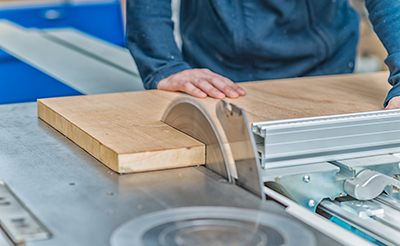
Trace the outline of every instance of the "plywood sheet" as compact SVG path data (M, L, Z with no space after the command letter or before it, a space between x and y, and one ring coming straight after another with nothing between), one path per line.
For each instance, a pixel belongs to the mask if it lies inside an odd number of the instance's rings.
M183 93L177 93L154 90L150 91L119 93L111 94L44 99L38 101L38 116L51 125L105 164L115 171L122 173L136 172L200 164L204 164L204 145L159 121L170 102ZM388 72L370 74L327 76L242 83L241 86L246 90L247 95L238 99L228 99L226 100L245 109L250 122L349 113L379 110L383 109L383 101L390 87L387 82ZM200 99L211 111L215 111L216 98Z

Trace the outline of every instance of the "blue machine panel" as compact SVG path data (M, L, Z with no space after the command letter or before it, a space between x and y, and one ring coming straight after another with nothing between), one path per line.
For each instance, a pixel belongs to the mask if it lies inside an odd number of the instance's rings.
M55 97L64 96L83 95L81 93L38 70L12 57L5 59L4 58L0 60L0 72L1 76L0 83L0 104L4 104L24 102L33 102L40 98Z
M97 3L70 3L67 1L62 4L38 4L14 7L8 7L11 5L0 6L0 18L7 19L20 25L25 27L48 28L53 28L72 27L109 42L122 46L124 46L124 34L121 7L119 1L106 1L102 0ZM64 96L81 95L81 93L38 70L16 59L0 49L0 104L37 101L35 99L42 98Z
M124 30L120 1L104 1L89 3L70 3L66 0L64 4L43 4L27 5L25 9L22 5L15 5L20 8L12 8L8 7L2 9L0 4L0 18L9 20L25 27L50 28L73 27L82 31L120 46L124 46Z

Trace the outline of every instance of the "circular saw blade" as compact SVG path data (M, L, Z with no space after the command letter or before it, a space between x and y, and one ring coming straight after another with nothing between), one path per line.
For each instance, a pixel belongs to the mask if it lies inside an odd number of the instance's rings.
M224 139L226 139L222 129L214 119L214 117L200 100L190 96L185 95L177 98L170 104L164 114L162 121L176 129L190 136L206 145L206 167L219 174L231 182L232 180L229 169L229 161L227 153L230 153L229 145L225 143Z

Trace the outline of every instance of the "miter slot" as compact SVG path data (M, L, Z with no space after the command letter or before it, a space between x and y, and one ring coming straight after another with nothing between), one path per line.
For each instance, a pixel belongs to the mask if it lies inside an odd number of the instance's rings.
M264 156L263 163L266 168L270 168L282 166L298 165L349 158L354 158L371 155L386 154L400 151L400 128L397 127L400 123L400 110L392 110L390 111L380 111L330 116L324 116L308 118L253 123L253 133L261 138L263 148L259 148Z
M4 182L0 182L0 220L1 228L6 235L12 240L14 244L18 244L30 241L38 240L42 240L50 238L51 234L16 196L9 188Z

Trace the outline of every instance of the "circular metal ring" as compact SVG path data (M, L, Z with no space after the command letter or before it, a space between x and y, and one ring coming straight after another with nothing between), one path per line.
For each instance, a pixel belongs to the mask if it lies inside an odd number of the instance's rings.
M289 246L306 245L311 246L316 245L316 239L312 232L297 222L285 217L262 211L228 207L184 207L155 212L135 218L121 225L112 233L110 241L112 246L166 246L201 245L217 246L224 245L233 245L278 246L282 245Z

